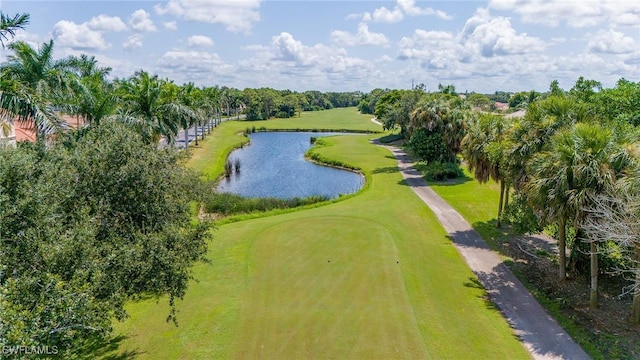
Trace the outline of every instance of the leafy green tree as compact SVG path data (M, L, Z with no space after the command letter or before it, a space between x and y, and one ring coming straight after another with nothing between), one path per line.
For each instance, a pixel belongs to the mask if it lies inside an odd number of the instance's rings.
M598 92L602 90L602 86L600 82L593 80L585 79L584 77L580 76L573 87L569 91L569 95L575 99L582 102L586 103L590 103L593 96Z
M412 112L410 118L406 131L410 139L418 129L424 129L432 133L440 133L444 145L448 150L448 154L443 161L453 163L457 162L456 156L460 151L460 143L465 134L465 123L469 113L461 99L454 97L437 95L426 97L420 101Z
M123 320L126 315L124 304L129 298L138 296L169 297L169 319L175 320L175 300L183 297L187 288L192 264L203 257L206 249L207 223L193 223L189 202L198 199L196 193L200 188L198 176L183 168L179 154L144 142L141 135L122 124L105 120L86 129L84 136L57 142L46 152L37 147L25 146L0 152L0 284L0 346L56 346L62 358L71 358L85 341L109 338L112 319Z

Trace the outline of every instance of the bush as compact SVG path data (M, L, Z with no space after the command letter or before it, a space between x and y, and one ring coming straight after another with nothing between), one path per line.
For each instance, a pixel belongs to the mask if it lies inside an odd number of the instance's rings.
M421 160L429 163L446 161L450 156L449 150L448 150L440 133L434 133L424 129L418 129L411 137L406 146Z
M423 174L427 180L433 180L437 181L456 178L464 176L464 172L457 163L445 163L434 161L427 164L423 170Z
M538 219L532 209L527 203L525 194L515 193L511 200L507 205L502 218L512 225L514 231L521 234L532 233L538 233L543 230L539 223Z

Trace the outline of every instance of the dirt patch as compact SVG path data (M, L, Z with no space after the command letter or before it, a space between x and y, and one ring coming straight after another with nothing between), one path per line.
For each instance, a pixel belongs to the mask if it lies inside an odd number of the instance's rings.
M640 326L630 321L632 301L631 294L621 295L626 282L618 277L614 277L602 274L599 277L599 307L596 311L589 308L589 276L576 276L575 274L565 281L560 281L558 277L558 266L556 260L556 248L550 244L537 238L532 240L531 237L518 237L501 245L503 253L513 259L511 267L528 287L541 294L553 304L564 317L570 319L583 330L582 337L590 342L601 352L605 359L640 359Z

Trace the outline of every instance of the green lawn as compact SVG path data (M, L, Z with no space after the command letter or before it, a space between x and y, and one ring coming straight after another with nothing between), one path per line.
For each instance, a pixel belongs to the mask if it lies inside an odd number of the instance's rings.
M132 317L124 323L116 324L116 332L129 337L120 343L119 351L138 351L140 358L224 359L229 358L312 359L481 358L529 358L528 354L500 314L485 298L485 294L431 212L403 182L390 152L369 143L370 134L329 138L330 145L319 150L323 156L360 167L366 173L368 184L358 195L321 207L221 225L215 232L209 247L209 263L194 266L195 277L183 301L177 302L179 327L165 321L168 310L165 299L140 301L127 307ZM354 113L349 120L363 129L369 127L369 118ZM325 124L324 116L333 116L332 110L313 114L313 124ZM229 143L215 142L213 135L199 151L205 152L209 146L225 148ZM216 132L234 134L236 124L228 123ZM273 127L296 120L271 121ZM209 166L202 159L191 166Z

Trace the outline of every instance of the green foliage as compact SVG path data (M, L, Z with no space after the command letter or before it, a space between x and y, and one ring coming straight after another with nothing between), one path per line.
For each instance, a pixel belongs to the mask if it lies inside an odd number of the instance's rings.
M285 209L304 206L330 200L325 196L314 196L302 198L297 197L290 199L268 198L246 198L239 195L228 193L214 193L205 200L205 212L220 214L225 216L244 213L261 212L277 209Z
M539 221L534 212L527 202L526 196L522 193L516 192L512 197L510 201L507 205L503 216L506 221L511 224L513 231L520 234L534 233L538 233L542 231Z
M445 144L442 135L437 132L430 132L426 129L418 129L410 138L406 145L420 160L428 162L441 162L446 161L450 158L450 153Z
M144 143L141 137L123 125L107 122L86 131L79 139L71 138L58 142L46 151L27 146L0 152L0 306L4 314L0 319L0 346L57 346L63 357L72 356L78 343L91 339L108 337L112 318L121 320L125 318L124 302L131 297L145 295L169 295L169 318L175 320L175 300L184 296L190 276L190 266L206 252L207 224L193 224L189 204L201 189L197 176L181 167L180 155Z
M458 163L445 163L434 161L426 164L422 169L423 174L427 180L438 181L448 179L452 179L464 176L464 172L463 171Z

